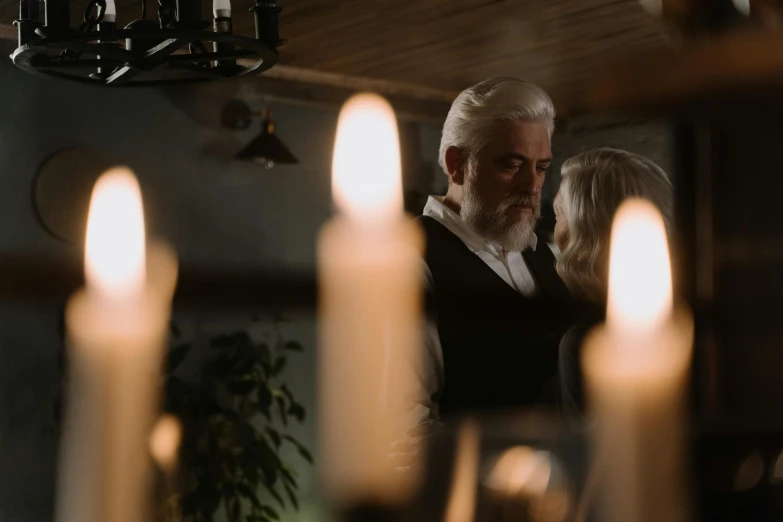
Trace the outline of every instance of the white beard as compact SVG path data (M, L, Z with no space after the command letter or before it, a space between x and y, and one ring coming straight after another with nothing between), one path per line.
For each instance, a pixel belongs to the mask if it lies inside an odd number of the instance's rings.
M473 230L487 240L498 244L508 251L523 251L532 245L536 223L540 215L540 204L537 200L533 206L533 211L530 215L526 215L520 220L515 220L507 216L506 211L509 207L518 202L514 201L503 202L497 209L487 210L478 193L475 182L475 174L471 173L463 186L463 191L460 214L464 222Z

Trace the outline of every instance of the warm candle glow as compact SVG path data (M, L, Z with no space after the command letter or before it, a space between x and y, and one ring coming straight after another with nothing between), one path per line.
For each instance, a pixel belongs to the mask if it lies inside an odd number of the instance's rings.
M493 489L509 494L525 493L532 495L541 495L545 494L552 476L552 468L551 457L548 452L534 449L527 446L516 446L505 451L498 459L492 468L488 480L488 485Z
M93 191L89 211L85 252L85 269L88 289L113 302L122 302L139 295L143 290L146 280L144 219L140 187L133 173L128 168L118 167L105 172L97 181Z
M454 468L450 494L444 518L446 522L471 522L475 519L477 480L480 464L480 433L478 423L470 418L462 423L457 436L457 444Z
M364 93L351 97L342 108L339 118L333 161L332 188L336 205L340 211L366 222L390 220L402 215L403 208L398 131L393 109L385 99L377 95Z
M614 220L611 242L607 314L607 326L616 331L632 332L638 337L655 330L671 316L673 307L671 271L665 225L659 212L651 203L638 199L631 199L623 204L618 211Z
M155 461L160 468L166 471L171 471L176 464L178 454L182 436L182 431L180 423L176 418L170 415L164 415L159 419L154 428L150 437L150 451Z

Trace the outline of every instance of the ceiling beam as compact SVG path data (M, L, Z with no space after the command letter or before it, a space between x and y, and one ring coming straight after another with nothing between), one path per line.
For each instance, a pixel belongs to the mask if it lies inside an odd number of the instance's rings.
M419 85L373 78L363 77L282 65L277 65L265 73L263 77L300 83L328 86L356 91L370 91L387 96L392 96L446 103L450 104L459 93Z
M247 81L248 90L260 98L271 101L301 105L338 108L353 94L360 91L371 91L383 95L391 103L399 119L410 120L443 122L450 107L450 102L422 99L384 92L378 89L347 87L301 82L270 77L265 73L259 76Z

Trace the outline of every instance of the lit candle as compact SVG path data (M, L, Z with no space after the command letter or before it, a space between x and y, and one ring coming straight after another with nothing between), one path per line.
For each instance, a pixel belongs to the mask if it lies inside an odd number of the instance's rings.
M635 198L623 204L615 217L611 238L607 317L606 324L594 330L586 340L583 360L591 415L594 421L594 462L602 490L603 520L621 522L657 521L680 522L687 519L686 388L692 343L693 327L690 313L673 307L671 271L665 226L655 206Z
M421 250L424 239L415 223L405 217L403 209L398 132L393 110L383 98L370 94L359 94L348 100L340 112L333 161L333 194L338 215L324 227L318 244L320 298L319 316L320 442L320 467L324 492L335 505L348 505L359 502L392 503L404 497L416 483L414 475L395 472L390 457L390 445L400 434L394 430L394 415L389 413L390 405L397 404L408 384L404 381L414 375L421 320Z
M150 436L149 445L150 453L158 467L162 472L164 476L162 491L162 503L161 507L164 522L180 520L181 518L179 497L177 483L177 470L178 456L182 439L182 426L175 416L166 414L159 418Z
M90 204L85 251L86 287L72 297L66 310L69 380L58 484L57 522L136 522L149 519L151 512L151 473L148 440L159 406L160 372L166 345L171 300L175 285L177 264L172 251L160 244L146 244L141 196L136 178L127 168L115 168L103 174L96 183Z
M163 415L157 422L150 436L149 442L150 452L155 462L159 468L167 474L172 474L176 469L178 458L178 454L182 437L182 429L178 420L173 415Z

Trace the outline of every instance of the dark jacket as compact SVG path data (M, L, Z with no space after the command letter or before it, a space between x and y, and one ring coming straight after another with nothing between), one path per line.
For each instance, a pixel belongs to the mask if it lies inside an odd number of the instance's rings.
M583 375L581 368L581 356L583 343L585 338L595 326L604 321L605 315L605 305L599 305L591 303L581 303L579 307L581 312L579 321L567 331L560 342L559 351L559 390L561 411L569 422L581 423L584 419L585 403L585 395Z
M428 309L437 324L444 360L444 390L440 402L440 414L445 417L456 414L547 404L554 406L557 401L557 383L558 345L563 334L573 322L572 301L566 288L555 272L555 257L545 244L522 253L541 289L541 297L527 298L512 288L489 267L455 235L433 218L424 216L419 219L427 238L425 258L432 275L432 284L428 297Z

